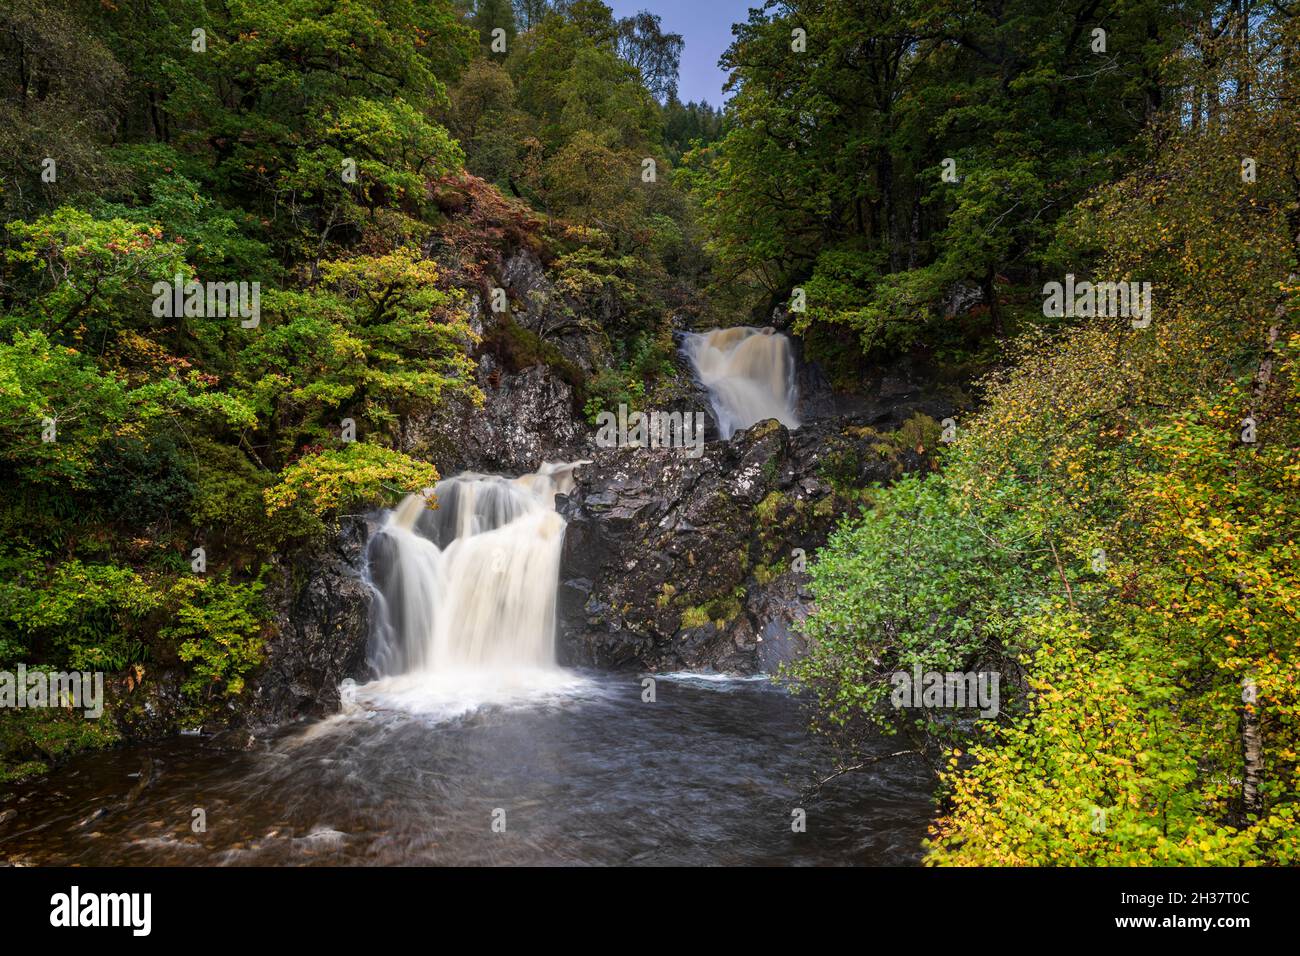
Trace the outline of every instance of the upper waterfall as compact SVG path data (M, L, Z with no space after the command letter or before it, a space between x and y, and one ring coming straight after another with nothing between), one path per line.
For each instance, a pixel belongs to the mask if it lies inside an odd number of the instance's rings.
M769 328L739 326L688 334L683 338L682 351L691 363L699 382L708 390L710 401L722 438L730 438L734 433L767 419L776 419L792 429L800 426L796 408L795 367L789 338Z

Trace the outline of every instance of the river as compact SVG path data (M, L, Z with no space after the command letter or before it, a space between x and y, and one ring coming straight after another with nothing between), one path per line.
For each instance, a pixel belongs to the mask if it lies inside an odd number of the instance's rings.
M487 703L425 687L370 685L359 690L341 715L292 729L246 753L217 750L194 737L88 755L68 761L43 780L19 788L3 805L18 812L0 831L0 858L16 863L94 865L596 865L749 864L896 865L917 863L931 810L928 778L917 767L887 760L868 773L845 775L814 794L809 786L826 773L828 754L807 732L801 703L771 681L682 675L657 678L654 702L645 702L638 678L562 671L550 688L522 691L514 701ZM792 811L806 812L806 832L794 832Z

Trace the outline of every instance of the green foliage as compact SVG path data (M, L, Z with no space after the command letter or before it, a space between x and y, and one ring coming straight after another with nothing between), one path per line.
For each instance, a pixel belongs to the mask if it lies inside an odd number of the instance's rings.
M632 410L644 410L653 397L656 382L672 379L676 372L672 359L671 336L640 334L635 337L618 367L601 369L587 384L584 411L592 425L602 411L615 411L621 403Z
M516 36L516 24L513 6L510 0L476 0L471 22L478 33L480 42L485 47L490 48L494 38L492 33L496 30L503 31L507 49Z
M611 340L611 346L619 350L617 358L631 360L648 371L650 365L672 351L671 335L664 323L662 289L666 279L658 264L635 255L616 255L596 245L587 245L557 258L554 265L556 291L563 297L568 314L593 331L599 330ZM599 322L583 315L594 312L606 321Z
M655 99L675 84L677 37L663 33L656 17L646 14L616 22L608 6L594 0L579 0L549 12L511 42L503 66L488 57L474 62L451 93L453 125L467 150L467 167L556 215L604 233L620 251L641 251L653 232L651 253L664 262L675 253L669 234L684 231L688 213L678 197L665 199L661 194L672 193L670 164L663 147L665 111ZM657 161L655 182L642 180L644 159ZM655 215L673 220L674 227L650 222Z
M724 132L726 120L724 112L705 103L690 102L683 104L674 97L665 104L665 129L664 138L669 157L677 165L685 153L694 148L705 148L720 139Z
M64 207L31 223L15 222L8 225L11 242L6 257L22 306L15 308L0 328L43 330L62 343L77 344L87 340L98 348L121 327L142 328L152 324L152 286L157 280L170 283L178 272L190 279L180 244L164 240L161 228L120 219L102 220L74 208Z
M278 271L266 243L254 237L262 228L250 214L223 207L204 191L203 187L194 177L202 174L197 170L190 176L175 171L187 164L184 157L168 147L149 149L120 147L113 152L114 159L131 172L132 188L126 191L130 203L106 204L97 213L97 219L115 218L156 227L173 242L183 246L186 258L198 273L207 278L243 277L248 281L276 279Z
M679 625L683 628L692 629L702 627L712 622L708 610L703 607L692 607L685 610L682 614Z
M391 449L354 441L340 450L323 451L305 457L283 469L279 482L264 492L267 515L274 516L283 509L299 505L315 516L351 506L395 497L432 487L439 478L433 465L418 461Z
M101 749L114 745L121 739L112 719L87 720L81 712L59 708L13 709L6 708L0 712L0 784L12 784L40 776L48 770L49 763L83 751Z
M247 196L269 222L274 215L274 234L301 256L311 256L343 233L355 234L383 207L395 207L412 216L422 213L425 178L458 169L463 156L444 128L432 120L429 110L447 102L444 81L467 62L474 38L445 2L415 3L410 0L370 0L341 6L321 0L286 0L280 3L240 2L227 5L226 14L211 25L208 53L175 63L168 106L173 115L191 117L211 155L213 177L237 195ZM344 179L344 160L356 163L356 182Z
M174 514L183 513L195 491L182 450L173 435L163 434L117 439L102 449L100 465L87 490L101 505L104 515L110 520L132 527L144 527L169 518Z
M252 424L252 412L238 399L211 389L203 377L192 371L184 382L173 375L129 389L115 373L104 373L76 349L56 346L41 332L17 332L11 344L0 343L0 405L6 425L0 426L0 458L27 482L61 484L77 490L122 480L105 475L93 476L93 471L105 472L128 449L155 460L154 467L170 473L159 476L164 483L182 481L167 463L158 464L158 455L175 459L175 446L170 438L162 439L170 451L140 445L141 436L156 434L159 424L191 415L218 424Z
M1295 126L1268 106L1252 104L1204 125L1160 127L1150 136L1151 163L1100 189L1064 217L1048 255L1080 273L1153 282L1157 305L1149 329L1105 316L1022 337L1004 369L984 382L985 405L962 421L942 473L878 493L874 510L842 530L812 569L819 605L808 626L819 646L796 670L816 693L823 721L852 735L855 723L881 719L880 673L907 661L898 652L918 633L921 648L955 647L958 670L996 659L1003 674L1025 675L1018 706L971 739L950 742L928 862L940 865L1294 865L1300 845L1295 794L1300 791L1299 657L1295 643L1300 587L1294 530L1300 522L1300 402L1297 265L1295 180L1279 176L1243 182L1239 163L1246 143L1262 164L1283 168L1297 149ZM1228 57L1197 77L1209 86L1249 68L1264 105L1293 96L1293 73ZM1295 50L1296 26L1267 23L1278 50ZM917 571L897 549L917 540L930 544ZM953 584L936 597L925 588L947 574ZM918 614L903 613L919 592Z
M485 57L476 59L470 64L458 85L451 91L452 109L452 128L465 151L467 171L505 188L524 175L526 142L531 133L532 119L516 106L516 90L510 75L502 65Z
M1049 557L1008 508L995 514L975 514L941 475L924 478L907 477L888 488L873 492L870 509L859 519L845 523L835 533L810 569L817 610L803 625L814 642L812 653L789 666L785 674L814 693L824 729L848 728L861 717L892 733L901 727L924 738L961 739L960 714L932 709L899 710L889 707L890 677L896 671L938 671L999 670L1015 659L1024 620L1047 596L1043 591ZM1011 688L1003 681L1004 711Z
M6 214L0 257L0 525L0 661L110 671L179 670L195 708L243 689L272 627L259 569L276 553L322 533L341 507L370 507L437 480L434 467L393 451L402 418L427 414L453 397L479 403L464 296L422 251L440 211L430 205L430 183L461 171L462 151L440 118L450 104L445 92L476 49L473 32L446 1L368 0L342 5L311 0L212 5L181 0L174 3L12 5L0 43L0 119L0 210ZM158 314L156 284L183 280L259 283L261 315L254 328L226 318ZM24 773L68 750L42 746L30 727L1 755ZM198 543L208 552L209 574L192 573L188 555ZM339 446L343 419L353 419L362 442ZM57 156L57 181L38 180L44 155ZM206 52L190 50L197 25L206 29Z
M214 714L245 691L272 634L271 556L323 533L339 515L433 485L436 467L410 455L402 421L479 403L467 306L508 253L527 248L548 267L555 294L487 327L483 344L510 372L544 362L568 381L587 413L672 399L673 322L772 310L801 286L808 304L791 322L837 386L856 388L871 357L923 348L948 359L982 361L1017 332L936 473L860 490L857 452L831 452L819 466L842 500L863 503L812 564L811 652L786 672L811 694L819 728L855 755L865 731L904 732L943 771L931 864L1282 864L1300 863L1300 657L1297 653L1300 397L1296 224L1296 22L1277 11L1193 3L1058 6L1031 1L773 2L750 11L725 56L734 95L724 112L674 98L679 41L648 12L619 21L600 0L452 3L447 0L259 0L92 3L10 1L0 41L0 214L0 662L121 672L179 668L194 712ZM115 725L57 711L0 715L0 782L27 777L62 755L116 741ZM1030 291L1063 273L1153 283L1157 306L1149 330L1110 319L1043 322ZM1002 672L1000 718L889 707L890 674L910 669ZM261 283L261 325L153 312L154 284L176 278ZM658 602L692 628L734 619L743 595L694 596L665 585ZM761 526L797 521L805 504L771 493L757 507L762 583L783 568ZM870 447L896 461L936 445L938 424L920 414ZM555 339L582 335L598 367L582 370ZM1087 43L1091 25L1104 22L1110 51L1098 60ZM209 551L209 574L188 570L195 541ZM808 31L810 51L791 53L792 26ZM496 26L508 33L505 57L486 48ZM954 291L975 291L977 306L949 309ZM703 305L684 283L708 279L712 298ZM1258 182L1241 181L1241 157L1257 160ZM195 24L207 30L207 52L189 49ZM57 158L57 178L42 179L42 157ZM361 440L341 442L344 418Z
M400 416L429 409L449 394L461 394L481 403L466 348L475 340L459 307L459 300L438 287L439 270L408 245L388 254L321 263L321 283L311 290L268 293L262 304L270 327L241 353L237 393L267 421L275 461L286 461L298 448L337 441L341 418L353 417L362 434L392 434Z
M519 325L507 316L502 316L484 336L484 345L501 359L508 370L515 372L541 364L551 368L580 394L590 385L580 369L562 354L557 347L532 331Z
M595 426L602 413L616 411L621 404L631 410L642 410L645 406L646 391L644 382L629 369L618 370L603 369L588 384L588 396L583 407L588 422Z
M0 588L0 620L8 643L29 654L65 664L73 669L104 670L109 664L144 656L133 644L131 634L139 633L144 622L159 606L159 595L135 570L110 564L93 564L73 559L50 565L27 556L5 560L7 576Z
M113 129L115 108L125 82L125 73L102 36L92 33L66 5L38 0L7 0L4 9L4 29L0 41L0 72L7 80L0 87L0 222L33 214L75 196L113 184L117 170L105 160L102 137ZM48 180L46 159L55 160L53 181Z
M116 377L102 374L73 348L55 346L42 332L18 332L10 343L0 343L0 432L3 461L22 480L37 483L57 483L80 487L87 485L100 447L115 426L124 421L128 412L127 391Z
M1189 664L1179 643L1170 644L1167 629L1123 628L1102 636L1081 626L1065 609L1058 608L1032 628L1039 651L1029 662L1035 694L1033 711L997 736L997 746L975 748L975 767L962 771L957 751L948 769L956 811L941 821L930 861L942 865L1116 865L1217 866L1267 863L1294 865L1300 851L1300 826L1294 802L1273 802L1266 814L1235 825L1215 795L1237 788L1218 767L1208 772L1201 760L1227 737L1222 727L1206 726L1183 709L1196 700L1184 683ZM1231 703L1225 698L1219 709L1231 718Z
M168 591L167 599L170 605L169 623L159 631L159 637L173 644L179 658L191 665L191 673L183 689L192 696L237 695L243 691L246 676L263 661L263 648L268 612L262 599L265 584L260 578L250 582L233 582L228 572L218 576L191 575L179 578Z
M831 326L842 325L855 333L864 354L876 350L904 352L923 338L933 340L938 337L933 328L934 305L961 275L939 264L895 273L881 272L882 263L871 264L874 257L852 249L828 249L819 256L812 275L803 286L810 305L804 313L797 315L793 328L803 334L815 323Z
M1131 158L1144 121L1176 72L1170 52L1178 48L1187 22L1170 7L1106 4L1063 9L1031 0L843 4L821 0L797 0L752 9L722 61L732 71L726 135L685 155L683 179L699 202L717 264L718 292L765 313L801 286L809 297L800 325L827 323L853 329L865 351L895 352L930 340L941 327L944 295L958 281L978 286L994 333L1005 328L998 277L1030 273L1041 263L1057 217ZM1110 41L1104 70L1089 47L1090 28L1103 20ZM794 27L807 31L807 53L790 51ZM1204 5L1178 8L1192 18Z
M192 526L205 529L216 553L267 554L322 533L324 526L319 519L303 508L285 508L267 515L265 492L276 480L275 474L256 466L241 449L201 438L196 443L191 475L194 491L187 516Z

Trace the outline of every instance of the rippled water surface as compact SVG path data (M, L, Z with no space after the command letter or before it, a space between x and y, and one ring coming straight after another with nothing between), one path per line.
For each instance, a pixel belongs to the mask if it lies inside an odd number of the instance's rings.
M550 683L517 689L438 687L403 678L359 688L345 714L292 730L250 752L222 752L194 738L79 757L39 782L0 794L0 809L17 812L0 827L0 859L23 863L103 865L506 864L913 864L932 809L925 775L898 761L839 779L814 796L807 787L828 769L827 756L808 735L800 703L765 680L726 680L687 676L658 678L655 703L644 703L640 680L561 672ZM791 810L807 811L807 833L791 832ZM196 807L205 811L206 833L191 832Z

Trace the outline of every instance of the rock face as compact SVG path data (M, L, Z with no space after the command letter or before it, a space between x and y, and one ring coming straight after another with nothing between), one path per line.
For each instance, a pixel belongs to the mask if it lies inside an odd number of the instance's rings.
M475 381L485 397L481 408L468 401L449 402L431 418L408 420L402 424L402 449L408 453L434 461L445 477L465 470L516 475L533 470L543 461L572 457L590 442L590 430L581 419L574 384L608 364L608 345L600 322L585 317L557 291L534 253L519 248L501 263L499 280L508 295L509 315L498 316L486 311L477 298L472 300L475 330L485 338L477 354Z
M856 489L926 466L939 437L937 419L952 411L943 401L907 389L890 404L868 402L860 413L812 421L793 432L775 421L762 422L726 441L710 440L697 458L684 449L596 448L593 429L576 418L568 385L548 366L538 366L501 378L482 412L464 418L455 451L438 461L446 473L464 469L519 475L547 460L590 458L593 463L578 470L575 491L556 500L567 523L558 600L560 660L563 664L658 671L701 669L748 673L771 670L803 650L795 625L811 608L805 564L858 499ZM345 678L366 679L371 591L363 579L366 541L374 529L354 519L332 547L284 566L275 604L280 635L268 645L268 663L256 682L249 724L264 725L332 711L338 705L338 684Z
M503 373L491 355L480 358L479 380L486 399L481 409L468 402L452 403L431 420L409 420L403 426L404 450L435 462L445 478L464 470L515 475L534 470L542 461L567 458L589 441L588 430L575 418L573 389L546 365L537 365L513 374Z
M897 433L883 433L859 418L814 422L793 432L773 420L761 423L725 442L711 442L697 459L680 449L601 449L592 464L578 471L578 488L558 505L568 524L561 575L559 607L563 663L652 670L709 669L747 673L770 669L800 652L800 639L792 626L811 609L804 568L808 555L823 545L838 516L852 508L855 488L926 464L926 443L938 427L922 429L916 418Z
M604 361L599 326L574 320L534 254L521 248L500 264L500 280L510 295L511 317L504 323L509 332L505 350L485 348L477 355L476 383L485 395L482 408L467 400L448 402L432 417L408 419L401 424L401 449L436 463L444 477L466 470L515 475L533 471L544 461L583 457L593 432L578 418L574 389L561 372L565 362L588 372ZM371 675L367 657L373 592L364 579L366 545L374 530L362 519L346 521L338 538L308 552L287 556L270 591L277 633L266 647L267 663L250 683L248 698L228 715L231 726L262 727L335 711L339 702L338 685L346 678L365 680ZM497 319L474 300L470 324L482 335L502 334ZM530 349L543 342L557 350L546 354L553 361L528 363Z
M543 341L586 377L610 365L610 349L607 330L622 311L612 291L606 290L590 301L579 301L561 293L548 275L537 256L527 249L518 249L505 259L501 269L500 280L508 295L511 321L521 329Z
M338 711L340 683L347 678L366 680L372 675L367 659L372 592L364 577L366 544L374 529L365 519L345 519L337 536L282 557L267 590L275 632L265 644L265 663L250 679L243 694L215 701L203 712L201 730L217 745L240 749L250 746L257 732L305 718L324 716ZM183 672L177 667L150 667L148 679L135 686L118 680L108 688L116 726L126 740L154 739L178 733L196 719L182 688Z
M702 669L746 673L771 671L803 650L795 625L811 609L805 563L824 542L840 516L855 508L856 489L925 466L938 437L937 419L952 411L942 400L926 396L906 381L888 401L864 402L856 413L811 421L793 432L774 421L763 422L724 441L710 440L697 458L684 449L596 448L593 429L577 418L570 387L546 364L499 376L489 355L481 366L487 405L450 422L407 423L407 436L415 448L440 439L448 450L433 457L447 475L463 469L519 475L547 460L593 459L578 471L574 493L557 499L557 508L568 521L558 599L561 664L657 671ZM346 678L366 680L372 592L364 577L366 543L375 529L362 519L350 519L338 539L316 551L287 557L271 591L278 633L267 645L267 664L252 683L241 713L229 715L233 726L262 727L333 712L339 704L338 685ZM686 387L682 404L698 409L703 401Z
M338 685L346 678L367 678L369 669L366 659L372 592L364 580L365 546L372 529L363 519L347 519L337 540L318 551L298 553L281 568L281 580L271 589L277 634L266 646L266 663L253 685L251 700L245 712L245 722L254 727L283 723L304 717L335 712L339 703Z
M802 421L836 418L864 419L871 425L898 425L918 411L940 419L968 401L963 386L970 372L958 363L940 362L922 352L903 354L887 360L864 365L856 372L851 392L838 392L833 389L823 368L809 355L803 339L791 333L793 316L782 306L772 312L770 323L776 329L790 334L795 360L798 412ZM958 284L945 299L948 318L963 315L980 303L980 290ZM846 345L851 348L855 345L851 340Z

